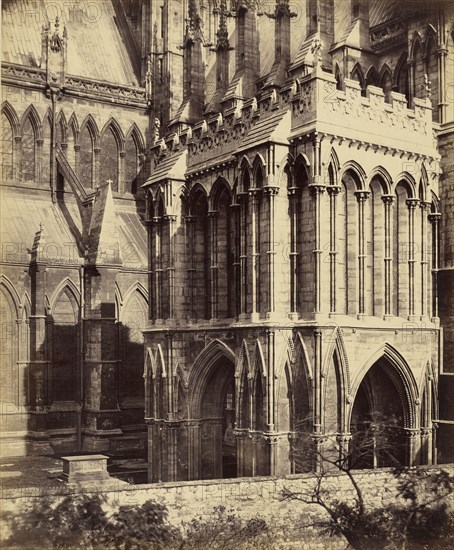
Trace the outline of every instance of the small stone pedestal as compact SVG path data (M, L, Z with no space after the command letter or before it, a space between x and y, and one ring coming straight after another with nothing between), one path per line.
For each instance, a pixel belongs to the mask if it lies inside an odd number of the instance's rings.
M101 481L112 480L107 471L107 463L108 457L100 454L98 455L91 455L60 457L63 462L63 470L62 479L69 483L77 483L85 481Z

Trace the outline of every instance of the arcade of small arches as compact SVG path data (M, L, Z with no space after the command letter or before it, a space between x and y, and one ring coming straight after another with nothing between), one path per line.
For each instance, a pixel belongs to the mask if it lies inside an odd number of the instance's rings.
M430 24L423 35L416 30L411 39L408 52L403 52L394 65L394 71L386 61L380 68L373 65L365 68L361 62L355 63L348 77L360 83L362 95L366 96L366 89L369 85L382 88L386 102L390 102L392 90L405 95L409 105L416 98L423 99L430 97L433 110L433 121L439 121L439 105L441 101L440 95L438 70L439 60L442 54L438 42L438 34ZM343 88L342 73L337 62L333 68L339 88Z
M439 215L437 198L431 188L423 165L418 182L408 173L402 173L393 181L385 169L379 166L366 175L361 166L353 161L340 166L333 151L322 183L312 184L311 169L302 155L286 165L278 186L267 185L264 166L258 155L252 165L244 159L240 166L239 175L233 185L221 176L209 188L197 182L186 182L175 195L170 183L165 183L148 192L147 202L151 280L150 318L154 321L185 319L191 322L222 319L265 320L280 315L294 320L307 319L318 313L430 320L438 316L435 286L438 263Z
M82 371L81 338L81 299L79 289L69 277L62 280L43 304L33 304L27 292L21 298L15 286L4 274L0 278L0 299L2 350L2 365L0 393L0 401L4 406L4 410L43 411L43 407L56 406L63 410L75 410L73 405L81 402L81 375ZM121 425L143 426L144 398L143 373L143 330L146 326L148 313L148 293L140 283L134 283L121 298L118 288L117 310L115 315L118 336L115 353L119 364L117 396ZM75 425L64 426L71 431Z
M405 464L430 464L435 460L436 408L436 388L433 366L428 362L422 379L417 382L407 362L393 345L385 344L376 349L351 381L347 363L342 350L342 334L338 332L326 358L322 376L317 370L317 360L311 361L301 332L291 336L285 359L275 370L264 359L259 339L250 355L245 340L235 351L219 340L212 340L198 356L188 371L179 367L174 371L164 346L148 347L145 376L146 421L149 427L149 454L150 482L274 475L283 475L312 471L324 460L334 460L338 456L347 456L353 468L374 468ZM315 330L314 339L321 337Z
M143 136L136 124L132 124L125 135L117 120L111 118L100 131L92 115L87 116L80 126L75 113L67 120L62 109L58 114L55 124L55 144L65 155L75 175L86 189L95 189L101 182L112 181L113 192L136 194L141 191L140 186L143 182L141 173L145 158L145 144ZM7 183L12 181L37 183L39 187L49 189L50 182L52 115L50 108L45 114L42 121L34 105L30 105L19 119L13 107L7 101L2 104L2 154L3 182Z

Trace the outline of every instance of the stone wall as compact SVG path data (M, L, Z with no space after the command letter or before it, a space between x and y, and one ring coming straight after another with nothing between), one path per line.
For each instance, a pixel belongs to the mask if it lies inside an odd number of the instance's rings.
M269 477L243 478L239 479L151 484L135 486L117 482L97 486L87 484L85 491L89 494L101 494L106 497L106 507L115 508L122 505L139 506L151 499L167 506L169 513L168 519L171 524L183 528L194 518L199 517L207 519L217 506L223 506L228 510L233 510L240 518L262 517L272 529L278 540L291 543L299 540L299 548L317 548L323 543L323 548L345 548L345 542L338 539L331 539L327 543L326 534L321 535L313 524L321 521L327 516L318 505L308 505L296 500L283 500L282 491L286 489L298 494L310 490L315 485L316 479L313 474L300 474L281 478ZM397 483L390 469L357 471L354 477L363 492L368 507L377 508L396 502ZM19 490L7 490L2 492L2 509L5 514L9 511L18 511L33 499L54 493L56 498L81 491L80 487L62 484L51 489L30 488ZM351 483L345 474L334 474L326 477L322 487L334 498L338 498L350 504L354 503L355 494ZM442 467L452 475L454 471L453 465L446 465ZM454 506L454 500L451 495L449 502Z

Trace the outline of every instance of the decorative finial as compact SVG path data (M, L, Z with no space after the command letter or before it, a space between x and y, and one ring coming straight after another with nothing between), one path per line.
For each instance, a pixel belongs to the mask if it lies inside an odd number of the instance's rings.
M311 52L313 56L313 66L314 68L318 66L318 65L322 63L322 52L323 44L319 36L316 36L312 43L311 50Z
M219 11L219 28L216 34L217 38L216 49L229 49L230 47L228 36L227 19L227 11L226 0L221 0Z

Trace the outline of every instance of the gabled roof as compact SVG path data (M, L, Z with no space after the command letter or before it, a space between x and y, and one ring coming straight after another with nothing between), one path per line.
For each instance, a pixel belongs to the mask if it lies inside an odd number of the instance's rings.
M2 61L39 68L41 60L41 28L49 19L52 24L58 14L60 21L60 29L67 28L68 36L66 74L121 84L138 86L138 82L131 63L128 52L115 23L115 13L111 0L104 0L96 2L70 2L63 0L11 0L2 4Z
M187 149L182 149L169 155L163 159L142 186L146 187L152 184L168 179L179 180L184 181L185 179Z

